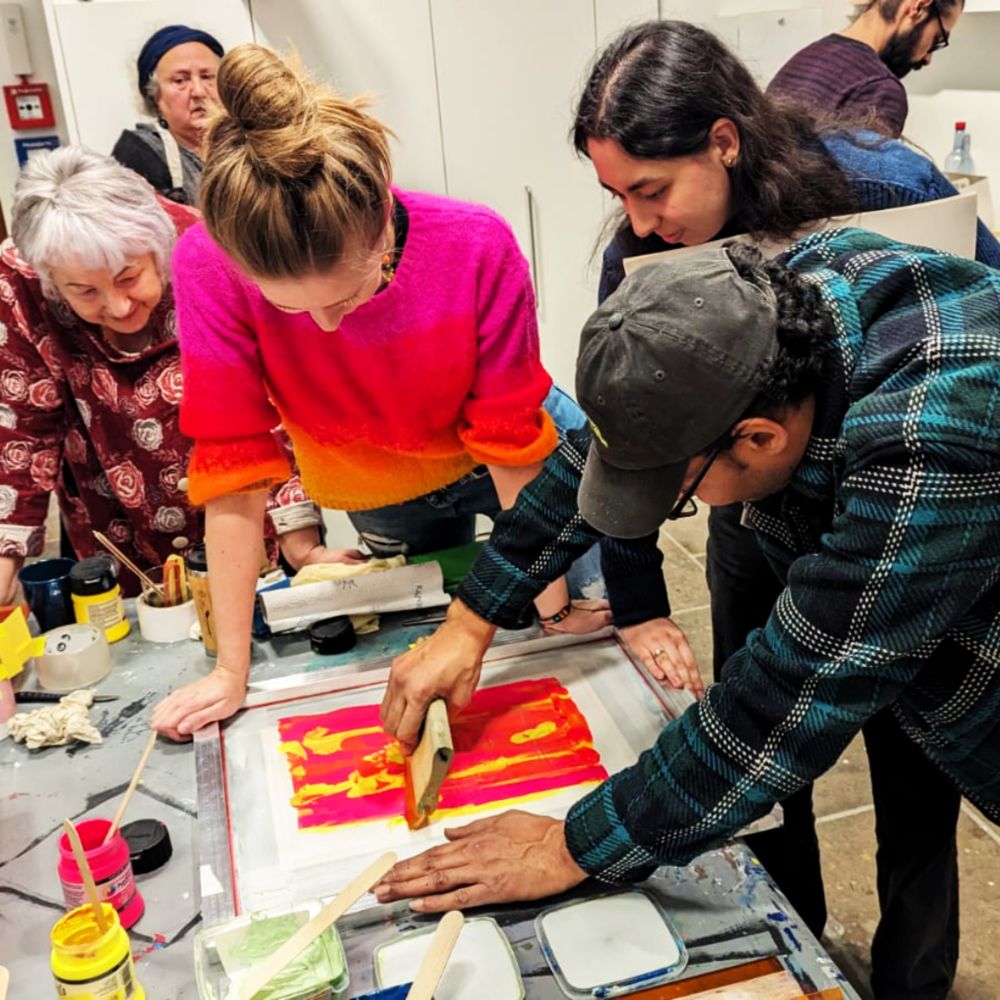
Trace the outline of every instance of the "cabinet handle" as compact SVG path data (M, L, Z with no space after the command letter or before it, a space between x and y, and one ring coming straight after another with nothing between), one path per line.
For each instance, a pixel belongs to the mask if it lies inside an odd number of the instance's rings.
M527 197L527 201L529 228L530 258L531 271L533 288L536 300L539 296L537 261L535 221L535 201L532 188L526 185L525 190Z

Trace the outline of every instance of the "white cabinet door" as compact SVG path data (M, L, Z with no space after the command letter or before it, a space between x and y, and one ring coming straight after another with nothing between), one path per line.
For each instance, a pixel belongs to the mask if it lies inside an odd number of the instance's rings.
M501 4L484 0L431 0L448 190L453 197L485 203L499 212L512 224L524 253L535 262L543 361L557 382L572 392L580 327L595 305L598 257L593 254L602 219L602 197L589 163L576 157L569 140L572 111L596 45L593 0L509 0Z
M430 19L427 4L406 0L251 0L252 14L259 42L282 50L293 44L306 66L350 96L368 92L375 101L370 111L397 134L392 153L396 181L402 186L445 194L445 182Z
M45 0L45 11L70 142L80 142L99 152L109 154L121 131L144 116L137 87L136 59L145 41L155 30L170 24L187 24L213 33L225 48L253 40L249 13L244 0L214 0L209 5L201 0L92 0L83 4L77 0Z

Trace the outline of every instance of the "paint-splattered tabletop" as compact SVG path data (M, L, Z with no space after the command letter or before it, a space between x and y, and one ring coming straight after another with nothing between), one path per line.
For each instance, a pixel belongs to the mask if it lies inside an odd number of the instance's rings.
M64 908L56 869L58 840L63 818L111 817L127 785L147 739L152 706L171 690L208 673L213 665L196 642L156 646L143 641L134 627L130 636L112 646L114 669L96 689L119 700L92 707L91 718L102 734L104 743L29 751L7 739L0 744L0 963L11 970L10 1000L30 1000L55 994L49 967L49 932ZM196 865L196 783L192 745L159 740L125 819L153 817L168 825L174 857L158 872L136 878L147 909L130 933L137 975L149 999L195 1000L192 942L200 921ZM817 981L838 981L849 999L857 995L839 979L834 966L745 848L738 845L701 857L686 869L662 869L652 884L670 900L670 913L694 955L701 955L706 969L720 956L784 953L790 963ZM334 657L313 655L305 638L283 638L255 645L251 682L342 666L354 669L361 660L380 660L400 653L419 636L430 634L437 622L416 623L411 615L396 615L377 634L363 638L352 652ZM352 995L373 987L371 949L383 938L421 922L402 908L380 910L349 918L343 930L351 967ZM516 953L529 999L560 996L540 973L545 962L529 929L539 906L523 909L507 908L495 914ZM38 686L30 675L25 686Z

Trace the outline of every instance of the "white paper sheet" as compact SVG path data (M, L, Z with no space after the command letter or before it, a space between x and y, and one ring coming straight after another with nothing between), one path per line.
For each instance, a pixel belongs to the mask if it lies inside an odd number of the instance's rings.
M307 867L335 857L340 861L353 857L358 859L350 870L363 869L369 855L373 858L386 851L395 851L400 858L409 857L444 841L443 828L498 814L511 808L510 804L479 809L465 817L433 820L422 830L410 830L402 817L333 827L299 829L296 809L291 804L294 790L287 761L279 748L281 743L276 723L260 734L265 763L268 800L273 804L270 813L279 854L279 867L286 871ZM611 774L634 763L635 755L589 683L575 667L568 666L552 673L565 687L589 724L596 748L606 771ZM573 804L594 786L587 784L559 790L526 803L525 809L562 819ZM288 715L309 714L307 710L299 711L289 710Z
M803 228L800 235L827 228L853 227L867 229L897 241L927 247L971 259L975 257L978 196L975 191L969 190L956 196L923 204L862 213ZM623 262L626 275L646 265L663 261L673 261L703 250L722 246L728 239L751 240L744 235L690 247L681 247L656 253L627 258ZM784 251L792 241L765 241L757 244L764 256L773 257Z
M331 580L260 593L259 597L266 622L273 632L287 631L331 615L378 614L396 611L436 607L449 604L450 599L443 589L443 578L440 564L434 561L336 580Z

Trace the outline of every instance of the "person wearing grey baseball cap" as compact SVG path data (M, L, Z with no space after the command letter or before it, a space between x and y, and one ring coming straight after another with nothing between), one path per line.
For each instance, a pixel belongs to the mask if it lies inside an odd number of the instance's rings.
M714 505L744 500L747 521L785 587L764 628L751 633L717 684L662 731L654 748L579 800L562 821L515 810L449 832L449 843L398 864L375 890L381 903L410 896L419 912L536 898L565 890L591 876L612 884L644 880L660 865L682 865L731 836L834 765L861 727L891 706L914 757L930 760L938 777L923 788L936 803L935 781L961 789L994 823L1000 820L1000 674L995 668L1000 593L1000 273L980 264L851 229L820 232L794 245L780 261L765 261L751 247L736 245L642 270L624 282L585 326L577 387L597 440L580 490L584 513L609 530L634 533L680 513L692 495ZM946 833L955 821L947 809L927 809L919 826ZM942 979L908 995L944 998L949 986ZM924 910L955 906L955 899L924 896ZM896 972L927 972L916 944L913 966ZM898 773L873 773L873 782L901 782ZM901 997L876 983L876 997Z
M577 366L577 397L589 418L594 435L578 498L581 513L592 526L613 537L640 537L655 531L670 516L681 516L697 484L690 482L683 503L677 504L692 458L706 451L735 424L751 402L766 389L779 353L776 294L762 271L756 281L741 274L733 261L741 248L705 250L680 262L654 264L641 269L591 316L582 333ZM700 480L722 449L716 446L702 464Z

